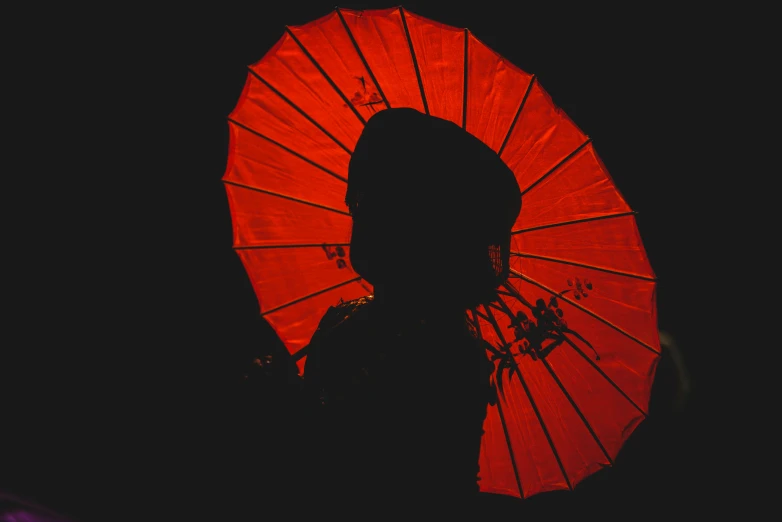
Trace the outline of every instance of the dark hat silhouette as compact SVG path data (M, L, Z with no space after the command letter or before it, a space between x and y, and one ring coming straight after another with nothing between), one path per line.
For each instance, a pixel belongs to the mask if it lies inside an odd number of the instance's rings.
M348 183L345 200L354 218L351 258L354 269L368 281L389 277L389 271L400 267L400 253L417 256L421 270L431 272L437 265L461 273L462 279L479 280L478 286L494 288L508 276L510 232L521 210L521 193L514 174L490 147L454 123L407 108L381 110L369 119L359 138L349 164ZM449 249L455 259L436 265L429 261L444 254L444 249Z

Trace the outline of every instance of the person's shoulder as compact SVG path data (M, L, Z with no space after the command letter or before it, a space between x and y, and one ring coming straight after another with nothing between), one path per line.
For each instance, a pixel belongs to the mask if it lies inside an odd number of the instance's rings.
M330 329L336 327L345 322L362 310L373 300L373 296L370 295L347 301L341 301L336 305L330 307L324 314L319 324L318 329Z
M332 359L335 355L334 348L345 348L337 345L341 344L337 339L344 341L346 333L349 338L353 329L349 326L356 323L353 319L360 315L373 300L373 296L370 295L346 301L342 300L337 304L328 308L322 317L307 347L307 358L304 373L311 375L314 367L319 367L325 358Z

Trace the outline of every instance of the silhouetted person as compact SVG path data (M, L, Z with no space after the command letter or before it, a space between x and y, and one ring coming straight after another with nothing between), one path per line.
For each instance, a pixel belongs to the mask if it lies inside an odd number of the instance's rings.
M495 290L508 274L510 231L522 206L519 187L512 172L490 148L455 124L408 109L390 109L377 113L367 122L350 161L346 199L353 221L349 258L355 271L375 287L373 295L330 307L310 341L303 379L315 406L317 420L309 438L316 470L313 501L349 517L376 519L395 513L421 513L421 509L466 509L478 494L479 452L487 406L493 395L489 378L493 367L466 320L466 310L495 298Z

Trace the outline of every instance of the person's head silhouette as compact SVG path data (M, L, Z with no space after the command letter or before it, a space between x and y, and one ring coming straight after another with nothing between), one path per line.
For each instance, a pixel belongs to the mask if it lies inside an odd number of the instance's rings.
M346 202L353 218L350 259L354 269L380 293L404 295L407 302L466 309L492 299L496 288L508 276L510 231L521 209L520 189L513 173L492 149L454 123L405 108L382 110L368 121L358 141L350 162Z

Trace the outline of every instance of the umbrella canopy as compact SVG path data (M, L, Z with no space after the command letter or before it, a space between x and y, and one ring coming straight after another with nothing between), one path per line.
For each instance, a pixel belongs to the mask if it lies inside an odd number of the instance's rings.
M304 26L287 27L284 36L250 70L240 99L229 117L230 151L224 178L233 222L234 244L258 296L261 312L302 368L306 346L324 312L335 303L372 294L372 287L351 268L349 257L351 219L344 202L349 160L363 128L370 116L387 108L406 107L456 123L491 148L515 175L522 192L522 208L512 232L510 278L501 286L499 299L467 312L474 329L484 340L496 367L494 378L500 396L496 406L489 407L480 459L482 491L525 497L554 489L570 489L595 471L609 465L646 412L660 350L656 316L655 281L632 212L597 155L589 138L555 105L535 77L505 60L464 29L449 27L398 8L357 12L341 8Z

